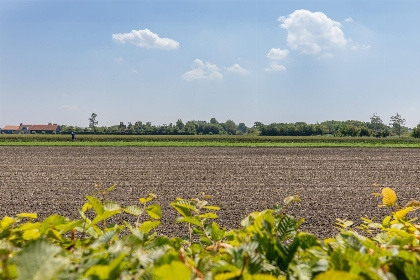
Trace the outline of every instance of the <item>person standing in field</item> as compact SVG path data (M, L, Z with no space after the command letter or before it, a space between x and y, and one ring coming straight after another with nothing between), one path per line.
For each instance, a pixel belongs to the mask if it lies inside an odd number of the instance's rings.
M72 139L74 142L75 138L75 133L73 131L71 135L72 135Z

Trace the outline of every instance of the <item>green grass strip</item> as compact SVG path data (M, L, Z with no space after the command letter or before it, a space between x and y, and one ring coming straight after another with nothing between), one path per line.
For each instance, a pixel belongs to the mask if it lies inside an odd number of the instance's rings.
M416 142L412 143L397 143L371 142L259 142L255 143L245 142L231 142L209 141L152 141L130 142L121 141L111 142L70 142L59 141L43 142L29 141L27 142L0 142L0 146L71 146L80 147L84 146L89 147L375 147L398 148L420 148L420 143Z

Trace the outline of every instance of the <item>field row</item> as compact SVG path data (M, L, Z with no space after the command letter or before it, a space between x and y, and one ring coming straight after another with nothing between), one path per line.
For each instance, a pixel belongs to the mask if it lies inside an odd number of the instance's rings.
M22 212L37 212L43 217L55 213L75 218L79 215L75 210L83 205L85 196L95 192L94 184L100 183L105 188L117 183L117 187L108 197L126 206L137 203L137 198L152 192L158 195L157 202L162 205L163 220L158 232L169 235L179 232L179 228L170 225L177 215L169 205L176 197L189 198L199 197L202 191L211 196L210 203L221 207L220 224L228 228L237 227L241 219L249 213L271 207L286 196L298 193L302 199L301 203L290 208L293 214L306 220L302 228L320 236L330 236L335 233L334 224L336 218L358 221L361 216L372 217L382 217L388 214L385 209L376 207L381 203L380 198L369 194L381 190L372 183L395 188L402 204L411 199L420 199L420 153L417 149L351 148L227 148L205 147L7 147L0 148L0 185L2 192L0 199L0 216L11 215Z

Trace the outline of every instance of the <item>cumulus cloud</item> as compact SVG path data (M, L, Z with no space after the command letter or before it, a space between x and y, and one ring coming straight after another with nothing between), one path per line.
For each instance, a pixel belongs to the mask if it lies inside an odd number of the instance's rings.
M77 106L71 105L62 105L61 108L64 109L71 111L79 111L79 108Z
M238 64L234 64L233 66L227 68L228 71L242 74L249 74L249 71L243 68Z
M219 72L219 68L214 64L207 62L204 63L203 61L199 59L195 59L194 62L196 68L190 71L185 72L182 76L182 78L188 81L195 80L205 79L212 80L218 80L223 79L223 75Z
M283 50L279 48L277 50L276 48L272 48L267 55L268 58L275 60L281 60L285 58L289 53L289 50L285 49Z
M350 17L348 18L347 18L343 21L348 22L354 22L354 20Z
M274 72L285 71L286 69L287 68L283 65L281 65L275 62L274 62L269 65L271 66L265 69L264 70L264 71L269 72Z
M336 48L342 48L346 46L347 42L343 32L340 28L341 24L328 18L323 12L316 12L314 13L307 10L296 10L287 17L280 17L278 21L282 22L281 27L287 30L288 33L287 38L288 47L292 50L298 51L305 54L317 54L325 50L328 50Z
M142 30L133 30L129 33L121 33L113 34L112 37L113 41L120 44L132 44L139 47L144 48L154 48L167 50L176 49L179 47L179 43L173 39L165 38L161 38L156 34L152 32L148 29Z

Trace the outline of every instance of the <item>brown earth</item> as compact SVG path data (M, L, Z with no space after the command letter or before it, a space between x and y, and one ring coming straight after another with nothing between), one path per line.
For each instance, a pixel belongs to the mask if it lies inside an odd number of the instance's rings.
M100 183L104 188L116 183L118 187L106 197L125 206L137 204L139 198L152 192L158 195L156 202L162 206L163 225L159 226L159 233L171 236L186 233L184 225L172 223L178 214L169 205L176 197L187 198L197 198L202 191L211 196L210 204L221 206L219 224L227 228L238 227L240 220L250 213L269 208L287 196L298 193L302 200L289 209L291 214L306 220L300 229L325 237L333 236L337 231L334 227L336 217L360 222L360 217L383 217L390 213L388 209L376 207L382 199L369 193L381 191L373 185L393 187L400 199L401 206L411 199L420 199L420 149L364 148L246 148L188 147L0 147L0 217L13 215L23 212L36 212L43 218L52 214L59 214L75 219L79 217L77 211L85 202L84 196L95 192L94 184ZM120 223L127 213L116 221Z

